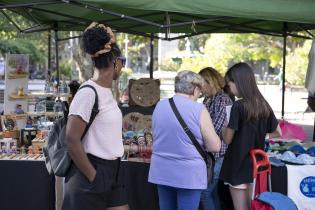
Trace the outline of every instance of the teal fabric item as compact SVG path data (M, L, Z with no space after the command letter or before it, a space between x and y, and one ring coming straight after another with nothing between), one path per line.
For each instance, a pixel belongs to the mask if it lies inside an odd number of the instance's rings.
M259 195L257 199L258 200L269 205L273 207L274 210L298 210L294 202L288 197L280 193L274 192L264 192Z

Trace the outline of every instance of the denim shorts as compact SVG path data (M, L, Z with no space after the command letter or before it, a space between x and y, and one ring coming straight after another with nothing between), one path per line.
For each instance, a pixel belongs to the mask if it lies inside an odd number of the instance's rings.
M105 160L88 154L89 159L96 170L96 175L94 181L90 182L84 174L73 164L65 180L65 193L63 205L61 210L103 210L107 208L121 206L127 204L127 198L124 184L124 180L122 171L120 165L120 159L114 160Z

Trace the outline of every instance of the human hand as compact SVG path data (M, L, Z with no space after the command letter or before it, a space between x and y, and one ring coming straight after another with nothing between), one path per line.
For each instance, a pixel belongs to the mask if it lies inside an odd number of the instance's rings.
M96 171L94 168L94 170L90 172L90 173L87 177L90 183L94 183L93 182L95 179L96 175Z

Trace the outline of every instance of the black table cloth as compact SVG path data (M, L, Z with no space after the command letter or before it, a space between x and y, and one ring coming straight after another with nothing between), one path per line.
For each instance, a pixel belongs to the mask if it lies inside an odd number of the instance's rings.
M0 210L54 210L55 206L55 177L48 175L43 161L12 161L0 160L0 178L1 182L0 189ZM159 210L158 197L156 186L147 182L149 169L149 163L127 162L122 161L122 164L125 175L125 182L127 190L128 199L130 210ZM272 183L273 191L287 194L287 174L286 167L272 167ZM233 206L228 187L221 182L219 184L219 190L222 206L222 210L233 210Z
M46 169L43 161L24 161L4 160L0 160L0 210L55 210L55 177L49 175Z
M125 175L125 182L127 190L128 199L130 210L159 210L158 201L158 194L155 185L151 184L147 182L148 179L149 165L148 163L128 162L122 162Z

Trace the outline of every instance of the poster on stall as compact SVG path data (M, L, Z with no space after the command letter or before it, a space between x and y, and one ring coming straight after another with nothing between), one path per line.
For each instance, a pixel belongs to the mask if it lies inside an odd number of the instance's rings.
M4 114L7 115L12 114L16 115L23 114L27 112L28 106L28 95L27 97L28 89L29 65L29 58L27 55L19 54L6 54L5 79L4 103ZM24 121L18 123L17 121L18 127L23 127Z

